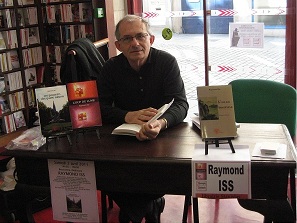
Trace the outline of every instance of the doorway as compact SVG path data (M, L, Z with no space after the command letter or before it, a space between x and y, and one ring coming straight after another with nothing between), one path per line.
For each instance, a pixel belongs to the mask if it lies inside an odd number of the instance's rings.
M272 80L284 83L285 71L286 22L287 6L287 0L274 1L266 0L242 0L238 1L234 0L143 0L141 10L142 17L148 19L156 39L153 47L167 51L175 56L179 64L181 70L181 74L185 83L187 96L191 106L195 110L197 106L197 98L196 87L206 85L220 85L227 84L233 80L241 78L266 79ZM162 37L162 29L169 28L173 34L172 38L167 40ZM237 29L239 38L236 44L232 43L233 31ZM206 13L203 9L204 2L206 5Z

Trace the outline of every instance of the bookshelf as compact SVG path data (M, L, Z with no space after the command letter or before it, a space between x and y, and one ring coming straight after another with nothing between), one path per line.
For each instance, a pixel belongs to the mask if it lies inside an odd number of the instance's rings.
M105 1L89 0L72 0L68 1L56 0L0 0L0 59L1 63L0 70L0 122L1 126L0 135L1 140L14 132L22 130L32 126L36 109L36 105L34 89L41 86L51 86L60 84L59 73L62 56L69 44L78 38L88 38L93 42L107 38L107 31L106 18L96 18L96 8L105 8ZM108 58L108 51L102 48L100 51L105 58ZM17 120L17 118L21 117L24 120ZM25 125L18 122L23 121Z

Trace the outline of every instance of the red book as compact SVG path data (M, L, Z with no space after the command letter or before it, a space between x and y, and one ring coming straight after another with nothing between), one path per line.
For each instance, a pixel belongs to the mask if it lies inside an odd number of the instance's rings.
M69 104L69 110L71 119L72 127L73 129L82 128L94 127L102 125L101 113L99 101L96 80L91 81L77 82L67 84L67 89Z

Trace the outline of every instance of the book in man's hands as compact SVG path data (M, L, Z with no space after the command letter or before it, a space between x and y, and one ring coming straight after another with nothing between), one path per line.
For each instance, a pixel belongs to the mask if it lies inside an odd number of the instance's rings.
M115 128L112 132L112 134L119 135L125 135L134 136L140 131L141 127L141 125L137 124L131 124L125 123ZM163 115L166 111L172 104L174 100L173 98L172 101L169 103L168 104L164 104L160 109L159 107L157 114L153 117L147 122L148 124L156 120Z

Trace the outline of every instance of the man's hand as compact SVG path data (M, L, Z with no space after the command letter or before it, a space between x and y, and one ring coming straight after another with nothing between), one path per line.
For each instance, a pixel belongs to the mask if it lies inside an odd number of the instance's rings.
M140 125L144 124L149 120L158 112L157 109L151 108L146 108L141 110L128 112L125 117L125 122L127 123L134 124L138 124Z
M142 125L142 127L140 131L136 134L136 138L140 141L151 140L156 138L160 132L161 130L165 128L165 123L163 119L158 119L160 120L156 120L149 124L147 123Z

